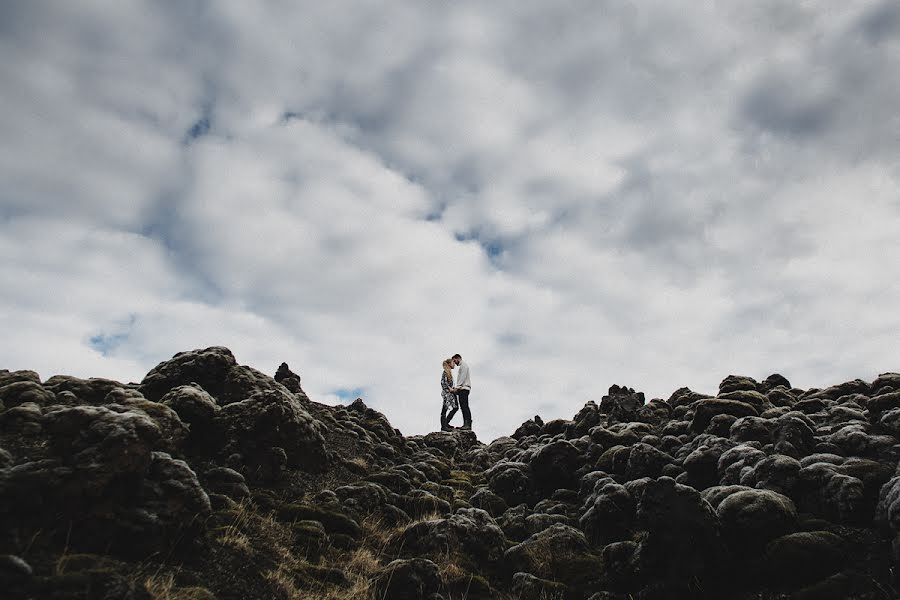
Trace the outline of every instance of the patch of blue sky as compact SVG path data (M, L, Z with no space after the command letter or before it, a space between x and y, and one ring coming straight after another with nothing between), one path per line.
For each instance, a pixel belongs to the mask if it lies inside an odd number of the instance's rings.
M495 263L502 255L505 250L503 243L497 239L490 239L482 238L476 233L463 234L457 233L455 236L456 240L461 242L474 241L479 244L492 263Z
M90 337L89 342L91 347L105 357L111 354L128 339L129 335L128 333L107 334L101 333Z
M128 341L132 329L137 319L137 315L131 314L127 319L118 326L114 332L100 332L90 337L88 341L90 347L98 352L104 357L109 356L117 350L121 346Z
M213 103L210 97L204 103L200 111L200 115L185 132L182 142L185 146L189 145L196 140L209 134L213 125Z
M331 391L332 394L337 396L343 401L352 401L365 395L365 388L361 387L354 388L339 388Z

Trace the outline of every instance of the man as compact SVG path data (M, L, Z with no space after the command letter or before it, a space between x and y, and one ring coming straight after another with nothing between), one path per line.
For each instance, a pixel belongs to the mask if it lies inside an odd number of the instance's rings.
M458 403L463 415L464 421L462 429L467 430L471 430L472 420L468 401L471 388L471 382L468 364L463 361L460 354L455 354L452 358L453 362L459 369L456 383Z

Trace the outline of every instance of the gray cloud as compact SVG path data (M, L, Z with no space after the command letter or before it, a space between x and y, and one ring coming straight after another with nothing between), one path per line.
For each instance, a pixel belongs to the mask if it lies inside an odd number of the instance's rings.
M731 371L762 377L778 369L799 385L821 385L896 368L898 221L898 12L891 2L831 3L635 3L608 2L427 4L215 3L142 4L6 2L0 11L2 97L0 163L0 322L10 341L0 353L0 366L133 379L176 351L211 344L229 344L243 362L272 371L282 359L292 363L315 398L336 402L357 388L406 432L433 429L438 364L459 350L474 366L476 427L485 438L506 433L538 410L547 418L568 416L618 382L664 397L683 384L708 392Z

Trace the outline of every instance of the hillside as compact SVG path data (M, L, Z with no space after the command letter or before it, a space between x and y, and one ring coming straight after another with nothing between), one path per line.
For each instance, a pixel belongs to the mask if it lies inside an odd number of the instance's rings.
M0 586L5 598L174 599L521 599L736 598L740 599L897 598L893 575L900 553L900 373L818 389L799 390L778 374L761 381L729 374L713 398L682 387L664 401L615 385L599 403L589 402L570 420L529 420L487 446L465 431L403 437L384 416L358 400L347 406L326 406L308 399L297 376L284 364L273 377L239 364L228 349L217 347L181 353L151 370L139 385L55 375L44 381L34 371L0 371Z

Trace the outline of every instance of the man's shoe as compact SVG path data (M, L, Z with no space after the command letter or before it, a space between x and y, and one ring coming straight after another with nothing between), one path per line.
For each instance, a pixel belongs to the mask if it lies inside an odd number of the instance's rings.
M452 431L454 429L452 427L446 424L443 424L441 427L441 431L448 432L448 431Z
M460 429L465 430L470 430L472 429L471 424L472 423L464 423Z

